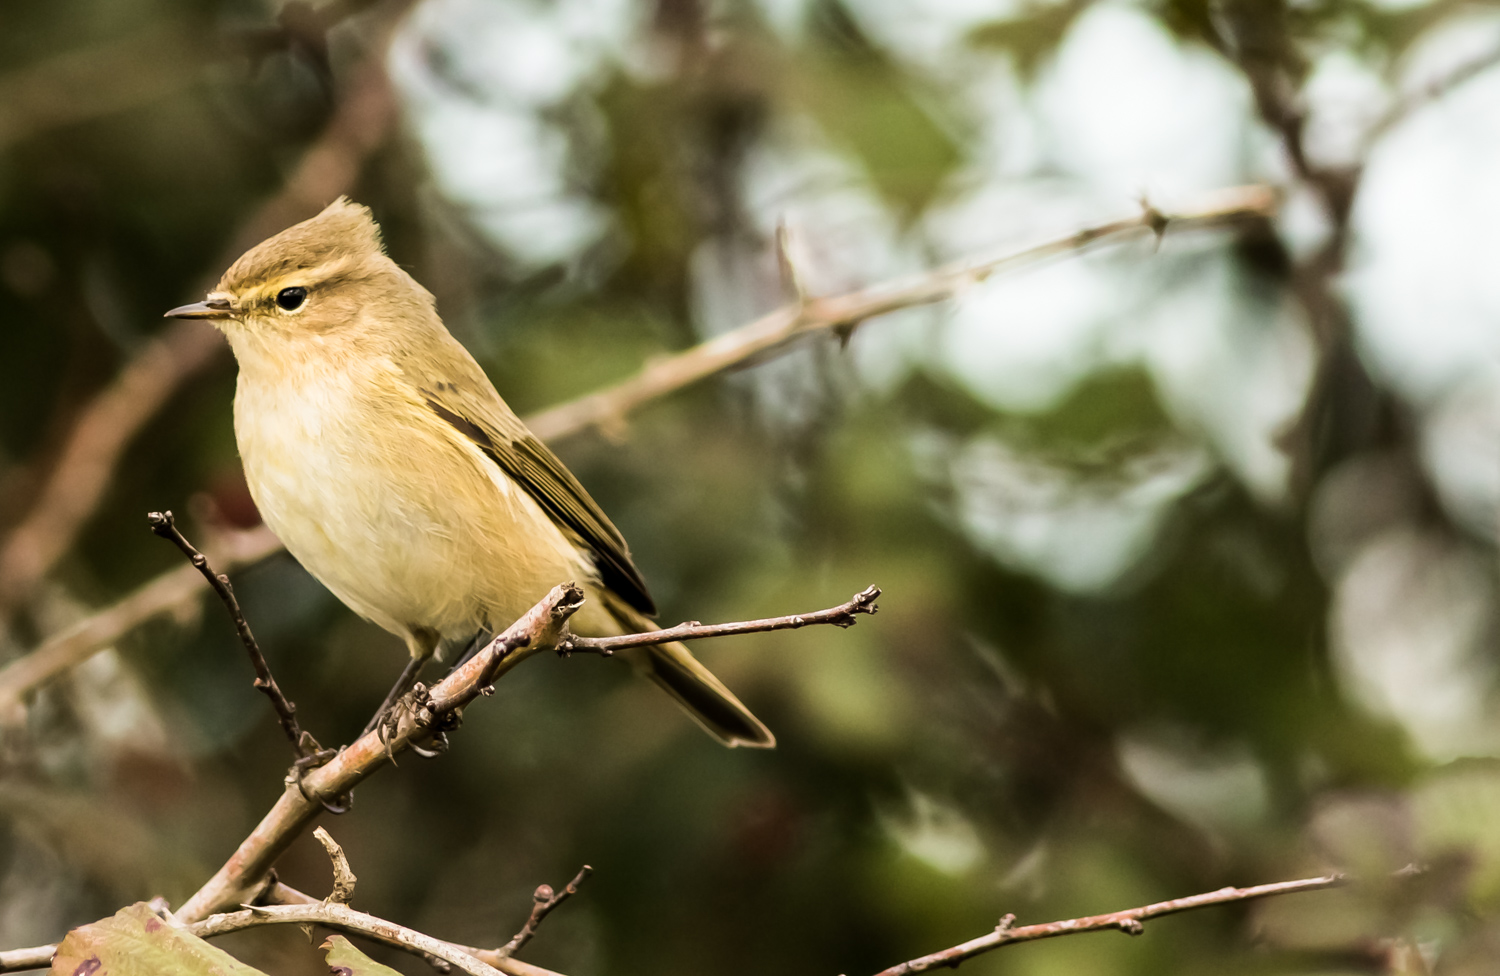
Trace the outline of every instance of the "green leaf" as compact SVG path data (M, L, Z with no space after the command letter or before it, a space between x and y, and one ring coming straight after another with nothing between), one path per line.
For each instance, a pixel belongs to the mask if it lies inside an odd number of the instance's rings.
M375 962L359 950L345 936L335 935L328 938L321 946L328 951L326 958L330 971L336 976L402 976L397 970Z
M137 903L120 910L113 916L75 929L69 933L57 950L50 972L55 976L226 976L265 976L260 971L237 961L233 957L203 940L157 916L145 903Z

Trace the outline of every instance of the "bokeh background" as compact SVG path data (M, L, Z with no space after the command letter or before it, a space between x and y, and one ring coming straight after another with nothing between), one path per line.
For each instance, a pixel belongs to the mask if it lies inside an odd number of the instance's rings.
M978 974L1486 973L1500 960L1500 754L1495 539L1500 490L1500 70L1498 5L1437 0L440 0L277 4L252 0L55 0L0 11L0 656L6 664L182 562L143 517L171 507L200 542L256 526L230 430L234 364L210 329L162 322L162 310L199 297L238 251L345 193L375 209L393 256L436 294L444 318L523 415L593 390L787 302L774 240L781 224L806 289L822 296L1130 214L1142 194L1167 211L1219 187L1267 182L1282 194L1276 218L1100 247L968 289L956 301L867 322L846 346L828 336L648 405L622 425L553 444L630 538L667 621L735 619L831 606L871 582L885 587L881 614L858 625L716 642L698 650L780 736L775 752L723 751L623 667L591 658L531 661L470 712L448 756L382 772L330 827L360 875L356 906L462 943L498 945L524 920L534 886L597 870L522 956L570 975L864 974L988 931L1004 911L1034 922L1342 868L1375 880L1364 887L1161 920L1136 939L1104 934L1008 948L965 965ZM152 894L181 900L218 866L279 793L288 752L219 606L197 597L0 709L0 947L30 946ZM283 553L234 574L244 607L306 726L327 744L355 735L402 663L400 644L344 609ZM326 971L300 933L263 930L225 944L276 974ZM305 837L279 868L284 881L323 894L327 858ZM1417 881L1379 880L1412 862L1429 867Z

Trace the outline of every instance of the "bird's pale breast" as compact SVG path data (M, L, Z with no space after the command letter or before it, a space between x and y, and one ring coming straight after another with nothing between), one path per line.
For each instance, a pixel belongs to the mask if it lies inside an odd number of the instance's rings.
M355 611L398 635L423 626L451 638L463 638L481 626L505 626L559 582L590 577L593 568L530 496L467 440L436 417L388 360L367 358L330 368L303 366L260 377L243 365L235 403L236 432L249 486L264 519L305 567Z

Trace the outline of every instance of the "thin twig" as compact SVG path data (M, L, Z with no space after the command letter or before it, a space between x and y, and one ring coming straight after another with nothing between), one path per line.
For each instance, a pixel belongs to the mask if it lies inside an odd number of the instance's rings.
M870 586L839 606L810 613L719 624L705 625L695 621L681 624L671 628L619 636L601 638L580 637L569 633L557 646L558 653L586 652L609 656L616 650L688 640L793 629L811 625L853 626L860 614L874 614L879 610L875 602L882 592L877 586Z
M732 368L806 335L846 328L878 315L950 299L974 284L1003 271L1083 249L1106 240L1160 232L1167 226L1182 228L1214 227L1273 214L1278 195L1267 186L1250 186L1222 190L1205 198L1197 207L1168 214L1148 207L1135 216L1089 227L1045 243L990 259L963 261L894 282L883 283L836 296L815 298L799 295L797 300L752 322L678 354L653 361L640 372L619 384L527 417L527 425L542 440L555 440L591 427L616 428L639 406L703 379Z
M561 892L554 892L550 885L540 885L533 894L533 907L525 924L497 953L502 957L509 957L526 945L534 936L538 927L548 914L566 900L577 893L579 887L589 876L594 869L586 863Z
M281 691L239 605L228 576L214 571L205 555L195 548L178 529L172 511L149 513L147 517L153 533L175 544L188 558L193 567L205 578L223 603L246 650L256 675L253 686L269 698L277 714L279 722L299 760L305 760L332 757L333 752L321 748L311 734L301 729L295 717L296 707Z
M1001 946L1093 931L1114 930L1133 935L1143 934L1145 921L1162 916L1219 905L1282 895L1341 887L1350 883L1344 874L1331 874L1325 876L1267 884L1245 888L1227 887L1211 892L1180 898L1107 914L1025 926L1014 926L1014 916L1004 916L993 932L947 949L896 965L881 971L877 976L907 976L937 968L955 968L963 961Z

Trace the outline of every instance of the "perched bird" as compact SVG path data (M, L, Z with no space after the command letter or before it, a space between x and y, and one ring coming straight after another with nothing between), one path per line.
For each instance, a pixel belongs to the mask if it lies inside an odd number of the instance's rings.
M356 613L404 639L412 658L383 710L404 692L442 640L458 641L507 626L560 582L577 580L589 598L572 623L580 634L609 635L652 629L653 601L619 531L564 465L524 427L465 348L445 329L431 295L384 253L380 233L368 209L341 198L316 216L267 239L235 261L204 301L171 310L166 317L208 319L226 335L239 366L233 421L249 489L265 521L306 569ZM679 703L709 733L728 746L772 747L774 736L685 646L674 643L621 654Z

